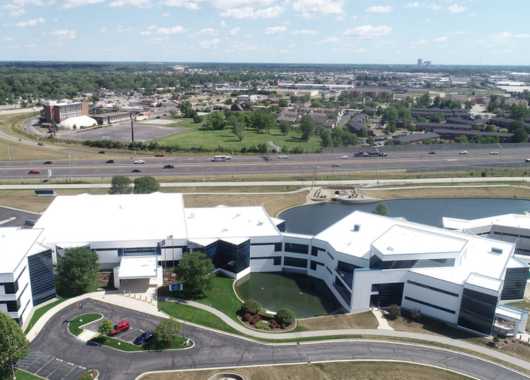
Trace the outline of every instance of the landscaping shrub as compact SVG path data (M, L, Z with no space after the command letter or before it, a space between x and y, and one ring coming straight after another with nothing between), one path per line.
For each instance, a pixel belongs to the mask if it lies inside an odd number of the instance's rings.
M101 324L98 329L98 332L103 335L109 335L111 332L113 328L113 324L112 321L108 320L104 320Z
M171 319L162 320L159 324L155 329L153 338L151 341L152 348L159 349L166 349L172 347L180 337L180 331L181 327L179 323L175 320Z
M392 320L393 320L397 319L400 314L400 309L398 305L392 304L394 305L390 305L387 309L388 314L387 315L387 319Z
M257 314L261 311L262 307L258 302L252 299L248 299L250 300L246 300L242 306L242 309L243 313Z
M276 321L284 328L290 326L295 321L295 317L294 312L288 309L282 309L277 312L277 313L275 317Z
M257 329L270 331L271 329L271 327L268 321L263 320L259 320L255 325L255 326Z

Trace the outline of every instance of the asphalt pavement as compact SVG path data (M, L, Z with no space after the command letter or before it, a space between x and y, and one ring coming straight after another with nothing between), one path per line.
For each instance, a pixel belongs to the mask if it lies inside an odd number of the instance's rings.
M145 314L92 300L84 300L63 310L53 317L31 345L28 359L20 362L20 367L31 371L35 369L38 360L46 366L46 360L54 364L56 360L66 363L72 368L94 368L100 371L102 380L113 379L132 379L144 372L156 370L185 369L290 363L299 363L328 360L366 359L385 360L402 360L448 368L485 380L522 380L528 377L493 363L459 353L413 345L371 341L334 342L305 344L273 345L262 344L186 325L183 326L182 334L192 339L196 345L192 348L180 351L127 353L117 351L104 347L94 347L85 345L69 334L63 321L83 313L100 312L113 320L128 319L133 329L139 325L141 329L150 328L158 323L159 319Z

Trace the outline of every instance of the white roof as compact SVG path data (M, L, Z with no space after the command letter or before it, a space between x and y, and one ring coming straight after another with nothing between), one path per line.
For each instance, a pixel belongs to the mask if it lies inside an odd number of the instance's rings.
M506 214L490 217L467 220L465 219L448 218L444 216L443 221L443 226L446 228L461 230L466 230L484 227L499 226L524 229L530 229L530 215L526 214Z
M359 211L355 211L317 235L316 239L327 241L338 252L366 259L370 258L372 250L381 251L383 255L397 255L404 254L415 255L419 260L423 254L436 259L442 254L456 258L454 267L415 268L409 270L457 284L463 284L469 279L473 284L498 291L498 281L503 279L505 269L515 249L515 244L409 222L401 219L385 217Z
M0 230L0 260L1 264L0 269L0 273L13 273L19 264L30 251L35 243L42 231L37 229L22 229L15 227L2 227Z
M96 195L83 194L72 196L57 196L34 226L44 230L40 240L44 244L65 246L80 242L103 242L175 239L186 239L186 227L184 221L183 199L181 194L171 193L154 193L152 194Z
M62 121L60 124L61 127L69 129L73 129L75 127L79 129L80 128L84 128L91 127L97 125L97 121L94 119L90 117L85 115L80 116L68 118Z
M119 272L119 276L120 280L127 279L152 278L157 276L157 256L123 256L120 263Z
M210 208L185 208L185 218L189 240L194 241L201 239L221 239L226 241L230 238L251 238L279 236L280 234L275 224L271 220L267 212L261 207L229 207L221 206Z

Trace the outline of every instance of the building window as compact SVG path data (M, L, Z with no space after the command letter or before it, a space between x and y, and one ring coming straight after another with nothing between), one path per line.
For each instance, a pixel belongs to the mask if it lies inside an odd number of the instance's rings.
M370 269L376 269L380 270L385 269L400 269L417 268L440 267L449 267L454 266L455 260L451 258L443 259L410 260L383 261L374 254L370 259Z
M442 307L423 301L416 299L411 297L405 296L405 299L412 302L420 304L426 306L442 311L452 314L455 314L455 311Z
M285 243L285 251L287 252L304 254L308 254L308 245L303 244L289 243Z
M334 261L334 257L327 251L326 252L327 255L331 261Z
M325 265L321 263L316 261L312 261L311 260L310 265L311 270L315 271L317 270L319 266L323 266Z
M501 300L513 300L520 299L524 298L525 288L527 283L528 277L529 268L507 268L503 288L501 296Z
M489 335L491 332L495 316L495 312L498 300L497 297L472 290L464 288L460 309L458 324L463 327Z
M335 278L334 285L334 287L343 299L348 306L351 304L351 293L344 285L339 278Z
M274 257L273 265L276 266L281 266L281 259L283 258L279 257Z
M16 312L19 310L20 306L18 299L17 301L0 301L0 305L5 305L7 310L7 312Z
M277 252L281 252L282 250L282 245L284 244L280 243L275 243L274 246L274 251Z
M353 280L354 270L359 267L352 264L340 261L339 261L337 265L336 273L344 280L347 285L351 288L353 284Z
M160 251L158 247L145 247L141 248L127 248L119 249L118 251L118 255L121 256L144 256L159 255Z
M306 259L302 259L289 257L285 257L284 260L284 266L288 266L302 268L306 268L307 266L307 261Z
M459 297L459 295L458 294L431 286L416 282L417 281L412 281L410 280L406 282L409 284L410 284L427 289L437 292L449 295L455 297Z
M318 250L319 250L318 248L313 246L311 249L311 255L314 256L318 256Z
M377 292L377 294L372 295L371 300L372 305L378 307L386 307L394 304L397 305L401 305L403 294L404 283L387 283L383 284L373 284L371 290L373 292Z

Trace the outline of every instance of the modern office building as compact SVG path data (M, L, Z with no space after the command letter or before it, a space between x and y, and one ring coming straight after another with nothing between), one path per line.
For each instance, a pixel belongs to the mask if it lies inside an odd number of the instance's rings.
M0 274L0 312L5 312L23 326L28 320L33 307L55 297L55 290L51 250L39 245L38 240L43 231L36 229L21 229L14 227L2 227L0 231L0 253L1 257Z
M41 111L41 118L43 122L59 124L65 120L74 117L87 116L89 112L89 105L87 101L79 102L75 102L63 101L59 102L55 101L49 101L43 105L43 109Z
M428 226L362 212L354 212L315 236L286 233L284 221L270 217L262 207L238 207L184 208L182 194L155 193L146 195L82 195L57 197L37 222L33 231L39 231L35 244L51 253L55 259L68 248L84 246L96 252L102 269L114 270L116 287L127 287L127 282L142 280L152 287L161 284L162 265L175 265L185 254L200 250L208 254L217 270L238 279L252 272L296 272L322 280L347 312L356 312L394 304L469 330L489 334L495 329L508 326L515 331L524 328L528 314L504 306L505 301L522 298L528 273L528 265L515 257L515 244L475 235Z

